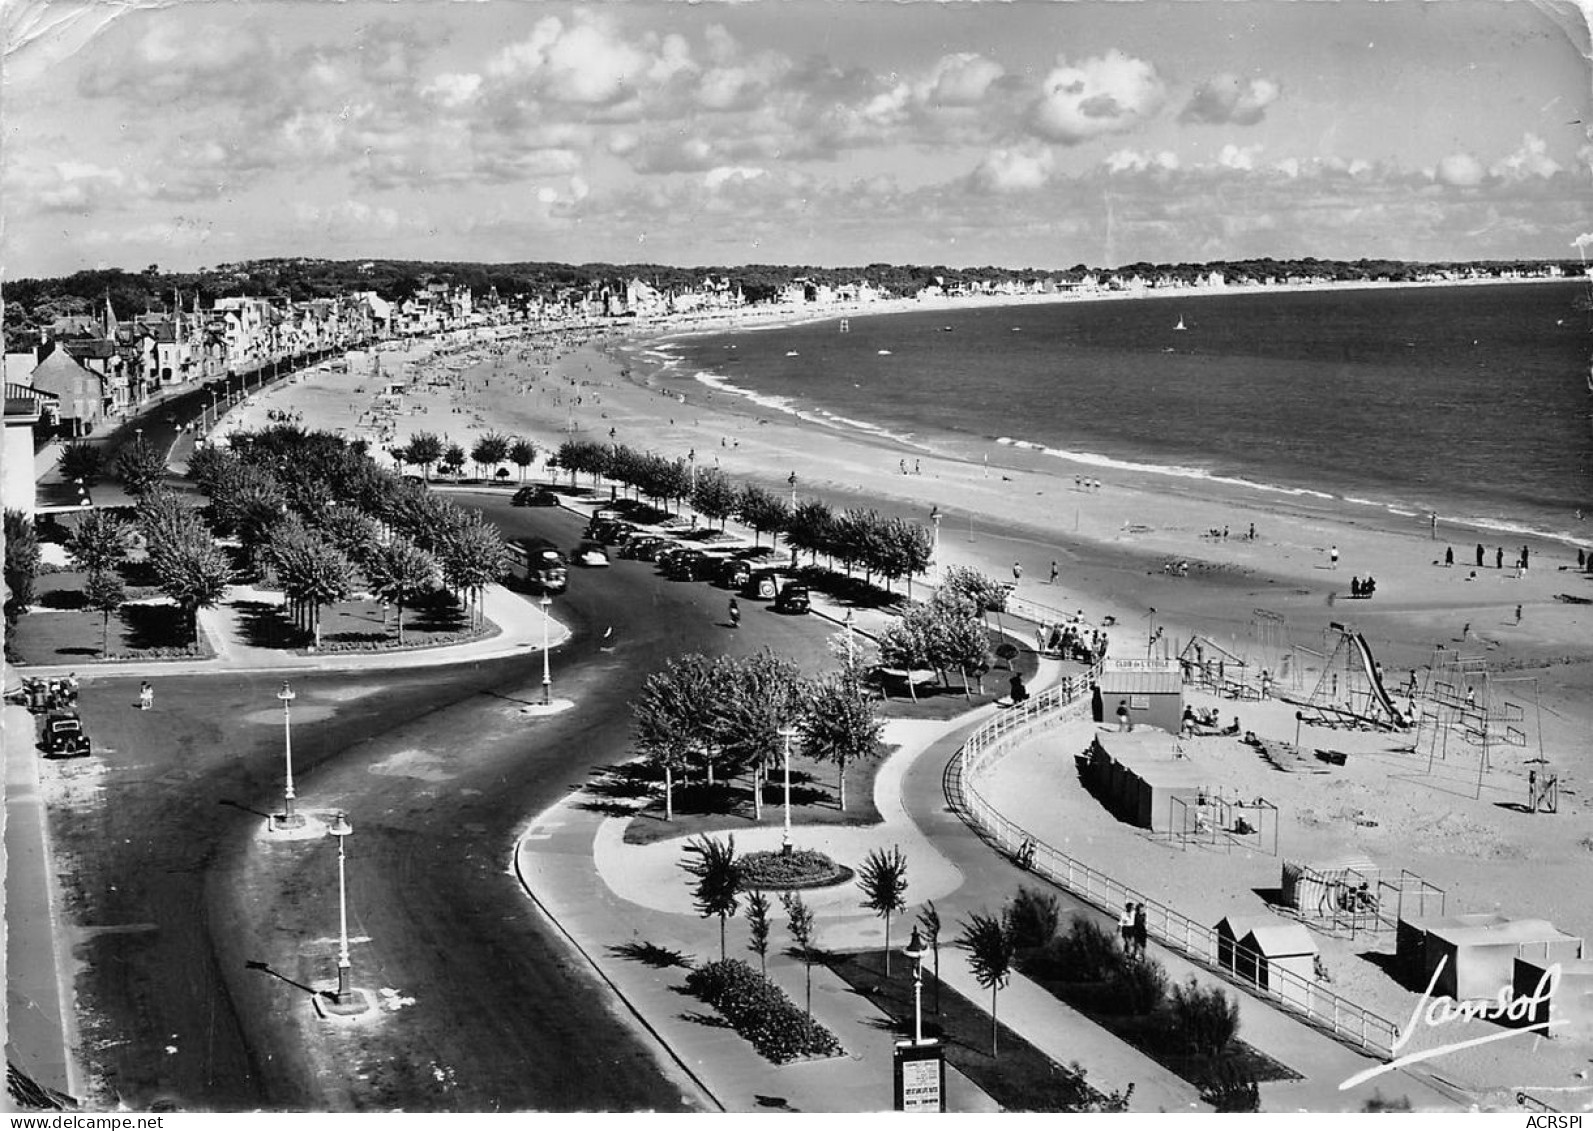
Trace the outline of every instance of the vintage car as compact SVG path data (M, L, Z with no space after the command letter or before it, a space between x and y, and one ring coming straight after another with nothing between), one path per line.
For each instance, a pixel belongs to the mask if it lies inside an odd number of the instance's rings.
M75 713L57 712L49 715L44 719L39 746L46 757L63 758L86 756L91 753L91 744L80 719Z

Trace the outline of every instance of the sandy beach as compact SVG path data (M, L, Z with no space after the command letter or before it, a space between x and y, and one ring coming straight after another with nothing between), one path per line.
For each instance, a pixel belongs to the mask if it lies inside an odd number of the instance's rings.
M1359 845L1381 862L1418 862L1424 875L1455 893L1449 912L1480 910L1543 915L1574 935L1593 931L1593 876L1588 868L1588 735L1593 727L1593 606L1556 601L1557 593L1593 597L1593 588L1564 544L1530 541L1531 569L1513 569L1520 542L1504 547L1506 569L1494 567L1497 538L1421 517L1333 508L1322 501L1207 481L1101 471L995 443L979 459L855 433L759 407L698 382L651 349L656 337L608 333L517 337L500 342L408 343L351 361L348 371L310 374L256 396L225 418L221 430L262 428L274 414L297 413L303 425L368 438L382 451L429 430L466 448L486 429L533 439L541 453L528 475L545 479L544 456L571 435L694 460L777 491L824 497L836 506L868 505L923 521L938 507L940 561L974 566L1005 582L1019 569L1016 594L1040 609L1111 624L1112 656L1175 655L1195 633L1258 666L1274 662L1280 639L1324 657L1333 653L1340 624L1362 632L1393 686L1447 655L1479 659L1495 689L1526 706L1526 745L1495 754L1484 789L1400 789L1383 779L1411 770L1397 750L1418 736L1321 731L1310 744L1365 751L1352 775L1280 775L1263 767L1240 777L1253 789L1275 783L1290 812L1283 855ZM1154 889L1193 915L1227 914L1229 884L1207 870L1190 873L1181 893ZM1100 845L1121 866L1148 870L1138 882L1157 883L1164 846L1138 846L1101 813ZM1401 999L1391 983L1358 969L1348 949L1328 948L1340 980L1395 1016ZM1527 816L1507 804L1526 795L1526 771L1534 765L1561 780L1558 814ZM1278 738L1292 728L1292 707L1218 703ZM1246 895L1279 864L1270 857L1229 873ZM1087 830L1095 803L1063 791L1077 828ZM1349 599L1350 578L1376 576L1375 599ZM1276 691L1309 696L1318 672L1308 670ZM1350 818L1368 812L1377 819L1372 835ZM397 381L408 391L383 400L383 389ZM1474 565L1477 543L1486 543L1485 566Z

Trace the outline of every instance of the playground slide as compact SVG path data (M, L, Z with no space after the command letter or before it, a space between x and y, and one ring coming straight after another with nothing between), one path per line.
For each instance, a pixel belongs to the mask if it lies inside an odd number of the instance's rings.
M1369 648L1362 634L1356 633L1351 637L1375 698L1396 726L1405 726L1406 722L1387 693L1378 674L1376 666Z

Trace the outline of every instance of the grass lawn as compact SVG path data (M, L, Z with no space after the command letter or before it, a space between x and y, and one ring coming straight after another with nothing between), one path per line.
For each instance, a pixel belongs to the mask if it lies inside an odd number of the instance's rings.
M385 614L379 602L369 599L343 601L324 607L321 613L321 651L364 651L397 647L396 614L390 607ZM404 609L404 646L406 650L446 644L495 635L499 629L489 620L483 620L480 632L473 629L463 609L447 594L437 591ZM244 642L252 646L298 650L310 648L314 635L296 626L282 604L266 601L233 601L240 616L240 629Z
M1224 1054L1217 1056L1190 1053L1180 1046L1169 1016L1160 1009L1144 1016L1126 1012L1102 983L1065 981L1033 960L1032 954L1021 953L1015 964L1032 981L1126 1043L1130 1044L1181 1078L1203 1090L1215 1084L1224 1070L1260 1082L1301 1080L1301 1075L1240 1039L1233 1040Z
M19 619L6 644L19 663L45 665L100 662L102 655L102 614L86 608L81 595L86 575L75 570L42 574L37 580L34 610ZM193 649L184 658L208 658L214 654L201 633L196 645L185 616L175 606L163 603L125 605L109 619L108 643L110 655L123 657L158 650L172 659L178 651ZM137 599L152 594L150 588L138 584L136 575L127 582L129 598Z
M662 779L643 761L601 767L587 788L601 798L595 804L616 815L637 814L627 826L624 840L630 844L646 844L677 837L754 828L750 776L709 786L699 781L683 786L677 777L674 790L674 820L665 821ZM847 809L838 809L836 766L793 754L791 765L791 825L874 825L882 819L873 801L874 782L883 758L848 765L846 775ZM776 826L783 822L783 767L776 767L764 785L762 826ZM648 803L638 812L634 803L645 799Z
M923 981L924 1037L941 1037L948 1062L999 1103L1004 1111L1053 1112L1104 1110L1102 1095L1087 1083L1082 1071L1059 1065L1004 1025L999 1025L998 1056L991 1055L992 1029L988 999L980 1006L935 981L932 960L926 958ZM913 998L912 964L898 954L892 957L890 979L884 977L884 959L880 950L826 954L823 962L855 991L869 998L890 1020L881 1025L894 1040L912 1038ZM962 953L945 950L941 962L966 961ZM1000 1001L998 994L996 1012L999 1023Z

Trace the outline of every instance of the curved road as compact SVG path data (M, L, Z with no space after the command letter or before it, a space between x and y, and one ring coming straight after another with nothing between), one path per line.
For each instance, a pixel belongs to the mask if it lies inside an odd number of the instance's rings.
M45 764L44 779L63 777L67 798L50 815L55 846L71 862L63 879L68 917L79 926L78 1014L90 1078L96 1095L140 1109L691 1110L696 1098L661 1063L527 900L507 867L516 833L529 818L585 780L593 768L627 756L631 699L645 677L671 655L693 650L747 653L767 644L811 670L822 664L827 628L809 618L782 618L750 604L739 632L724 626L725 593L706 584L672 584L644 563L618 562L609 570L576 571L556 614L575 631L571 644L553 654L554 693L577 704L563 714L534 718L520 709L541 696L541 656L427 671L309 676L294 679L293 752L299 807L311 814L346 809L355 831L348 841L354 985L376 991L383 1008L357 1022L316 1020L308 992L336 978L336 842L261 838L262 814L281 808L283 726L275 679L226 675L158 679L155 710L136 711L136 679L95 679L86 684L82 711L98 748L93 762ZM572 546L580 520L560 511L514 510L496 499L483 507L512 537L540 533Z

